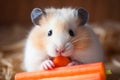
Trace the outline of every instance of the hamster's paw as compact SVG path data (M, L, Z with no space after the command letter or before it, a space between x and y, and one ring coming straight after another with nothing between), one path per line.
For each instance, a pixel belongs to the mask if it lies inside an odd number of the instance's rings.
M73 61L71 62L66 66L73 66L75 65L82 64L77 61Z
M40 70L46 70L53 69L55 67L54 63L50 60L45 60L40 66Z

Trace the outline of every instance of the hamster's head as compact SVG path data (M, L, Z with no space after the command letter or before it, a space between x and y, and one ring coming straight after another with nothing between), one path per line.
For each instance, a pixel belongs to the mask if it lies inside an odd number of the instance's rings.
M89 31L89 30L85 25L87 21L88 17L88 15L87 11L81 8L79 9L64 8L60 9L55 9L53 8L42 10L38 8L34 8L31 14L32 23L33 22L35 26L33 30L31 32L31 39L33 43L35 46L36 47L47 52L44 53L47 53L49 56L54 57L62 55L63 56L70 56L75 53L73 52L77 50L82 50L88 48L91 42L91 37Z

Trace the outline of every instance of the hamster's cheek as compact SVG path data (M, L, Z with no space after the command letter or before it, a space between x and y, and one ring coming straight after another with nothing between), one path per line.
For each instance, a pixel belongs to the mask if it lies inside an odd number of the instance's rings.
M72 43L70 42L68 43L67 43L65 47L67 47L65 49L65 53L61 54L64 56L71 56L74 52L74 47Z
M49 44L46 46L46 50L47 54L51 57L55 57L59 55L60 54L56 53L56 46L53 44Z

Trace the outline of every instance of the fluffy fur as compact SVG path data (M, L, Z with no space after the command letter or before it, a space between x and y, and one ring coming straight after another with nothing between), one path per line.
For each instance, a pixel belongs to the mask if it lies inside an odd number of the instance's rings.
M45 10L46 14L47 15L42 16L40 20L39 21L40 25L35 25L35 26L30 32L28 37L26 41L25 51L24 60L25 69L28 71L33 71L42 69L46 69L54 67L54 65L51 60L52 57L55 57L61 55L70 57L72 61L69 65L72 64L73 66L75 60L76 61L79 63L89 63L93 62L104 61L104 58L103 51L99 42L96 36L91 29L89 25L79 25L81 20L79 17L74 14L76 10L76 9L67 8L57 9L51 8ZM75 35L74 37L69 35L69 30L72 30ZM52 35L48 37L48 33L51 29L52 31ZM59 53L55 50L63 50L64 48L64 52L60 53Z

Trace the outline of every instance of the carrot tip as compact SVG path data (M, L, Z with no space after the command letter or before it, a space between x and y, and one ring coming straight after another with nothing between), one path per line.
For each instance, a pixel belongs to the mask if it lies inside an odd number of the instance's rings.
M111 75L112 74L112 70L108 69L108 71L107 69L105 73L108 75Z

